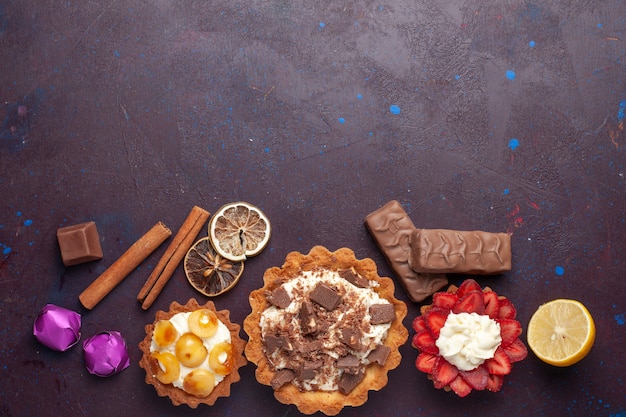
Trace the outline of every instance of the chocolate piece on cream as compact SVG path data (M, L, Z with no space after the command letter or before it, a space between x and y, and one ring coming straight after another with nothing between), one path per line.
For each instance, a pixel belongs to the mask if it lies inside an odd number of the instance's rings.
M434 274L425 274L414 271L409 264L408 260L411 249L409 242L410 235L416 228L399 202L392 200L380 208L369 214L365 218L365 225L410 299L415 302L420 302L436 292L449 283L445 274L438 273Z
M340 335L339 337L340 341L349 347L359 352L362 348L361 341L362 336L361 332L357 329L353 328L344 328L340 330Z
M60 249L62 259L64 266L70 266L101 259L103 258L103 253L101 247L98 233L95 222L92 221L60 228L57 231L57 238Z
M369 311L371 317L370 322L372 324L379 324L388 323L392 322L395 318L395 312L393 304L374 304L370 306Z
M337 368L349 373L356 374L358 373L361 367L361 363L359 358L353 355L348 355L339 358L336 363Z
M281 286L272 291L268 297L268 301L275 306L279 308L287 308L291 302L291 299L286 289L282 286Z
M360 369L358 373L354 374L344 372L341 377L338 384L338 388L343 394L347 394L362 381L365 375L364 370Z
M270 383L273 389L276 390L280 389L284 385L292 381L295 377L295 372L290 369L281 369L275 373Z
M361 288L367 288L369 285L369 281L357 273L350 269L339 270L338 272L340 276L355 286Z
M304 380L309 380L315 378L318 372L323 365L323 360L318 360L316 361L305 361L299 374L297 379Z
M331 311L335 309L339 302L342 297L331 288L323 283L318 283L309 295L310 300L318 304L327 310Z
M489 274L495 274L511 270L511 244L510 235L506 233L493 233L481 231L461 231L441 229L417 229L411 232L409 241L410 247L408 262L412 269L418 272Z
M302 303L298 316L301 328L303 335L307 335L313 333L317 331L317 316L314 308L311 302L306 301Z
M279 336L271 335L266 335L264 339L266 347L266 351L271 354L275 351L280 348L290 350L292 347L288 337L284 335Z
M370 363L375 362L382 366L385 364L390 353L391 348L385 345L379 345L372 351L371 351L367 357Z

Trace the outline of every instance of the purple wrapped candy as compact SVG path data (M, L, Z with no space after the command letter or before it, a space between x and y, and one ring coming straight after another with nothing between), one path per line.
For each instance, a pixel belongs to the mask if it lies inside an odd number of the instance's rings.
M33 334L39 342L51 349L64 352L80 341L81 315L75 312L52 304L47 304L36 317L33 328Z
M130 363L125 341L120 332L113 331L99 333L83 341L84 358L87 369L92 374L102 377L107 377L115 374L127 368Z

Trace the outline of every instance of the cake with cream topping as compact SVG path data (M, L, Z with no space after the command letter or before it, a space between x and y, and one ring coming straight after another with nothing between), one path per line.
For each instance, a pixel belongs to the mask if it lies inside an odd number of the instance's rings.
M302 413L309 414L320 411L328 415L336 415L344 406L359 406L366 402L369 390L379 390L387 384L387 372L399 365L401 357L398 348L408 339L408 333L401 323L407 312L406 305L394 297L394 286L391 279L378 277L376 264L370 259L357 260L351 250L344 248L331 252L317 245L306 255L296 252L289 253L282 268L274 267L265 271L263 288L253 291L250 296L252 312L244 322L244 329L250 338L245 351L248 359L257 365L256 378L260 383L271 386L277 399L284 404L295 404Z
M175 302L171 304L169 312L157 311L155 322L146 326L146 336L139 346L143 354L139 364L146 372L146 383L153 385L159 396L168 396L174 405L187 404L190 408L195 408L202 403L212 406L219 397L226 397L230 395L230 385L240 380L238 369L247 363L243 353L245 343L239 336L240 326L230 322L228 310L217 311L212 301L200 306L195 299L191 299L184 306Z
M445 292L433 293L432 304L420 307L421 315L414 319L412 326L415 333L412 339L412 344L419 352L416 361L417 369L427 374L436 388L454 392L461 397L465 397L474 390L500 391L505 377L512 371L512 364L523 360L527 355L527 348L519 338L522 331L521 325L516 319L516 311L514 305L508 298L498 295L488 287L482 289L474 279L467 279L458 287L453 285Z

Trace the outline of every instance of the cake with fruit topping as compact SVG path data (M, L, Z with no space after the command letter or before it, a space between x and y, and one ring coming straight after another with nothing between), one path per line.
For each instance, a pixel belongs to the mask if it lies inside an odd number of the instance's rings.
M487 390L495 392L500 391L505 376L511 372L513 363L523 360L527 355L527 348L519 338L522 331L521 325L516 319L516 311L512 302L504 296L500 296L488 287L482 289L474 279L466 279L459 287L451 286L447 292L438 292L433 295L432 304L421 307L421 315L415 318L412 324L415 333L411 344L421 352L417 355L416 365L417 369L427 374L436 388L454 391L459 397L465 397L473 390Z
M168 396L174 405L186 404L193 409L202 403L213 406L218 397L229 397L231 384L240 380L238 369L247 363L243 354L245 343L239 336L240 326L230 322L228 310L217 311L212 301L200 306L195 299L191 299L184 305L173 302L168 312L158 311L154 323L145 326L146 336L139 346L143 354L139 364L146 372L145 382L154 386L159 396Z
M394 285L392 279L378 276L376 264L370 259L357 260L352 250L345 248L332 252L322 246L315 246L307 255L296 252L289 253L282 267L269 268L264 275L264 286L250 294L251 314L244 320L244 329L249 337L245 352L248 359L257 365L256 377L259 382L272 387L276 398L284 404L295 404L301 413L310 414L320 411L327 415L336 415L346 406L359 406L367 401L369 390L381 390L388 382L388 371L399 366L401 358L398 348L408 340L408 331L401 323L407 312L406 305L394 297Z

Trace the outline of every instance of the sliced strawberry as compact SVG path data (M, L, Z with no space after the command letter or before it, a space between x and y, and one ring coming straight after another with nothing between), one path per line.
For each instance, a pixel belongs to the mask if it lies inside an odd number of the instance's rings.
M504 346L507 346L514 342L519 337L522 332L521 324L517 320L511 319L496 319L496 322L499 323L502 340L501 344Z
M435 340L433 336L429 330L424 330L416 334L415 334L412 340L412 345L420 350L420 351L430 353L436 355L439 353L439 349L435 344Z
M482 289L480 286L475 280L471 279L466 279L466 280L462 282L458 289L456 293L459 298L463 298L468 292L473 291L481 291L482 293Z
M493 291L488 291L483 293L483 297L485 308L484 314L488 315L492 319L496 319L498 316L500 308L499 302L497 294Z
M506 375L510 373L512 368L511 363L507 355L500 345L496 350L493 358L489 359L484 362L490 374L501 375Z
M420 315L415 318L412 323L412 328L417 332L419 332L426 329L427 328L425 319L424 317Z
M445 310L434 308L429 311L425 314L426 323L429 329L430 329L435 340L439 337L440 330L444 325L450 310Z
M428 374L432 374L435 370L437 363L439 360L439 356L428 353L422 352L417 356L416 361L416 365L417 369Z
M488 381L489 373L486 366L482 365L470 371L459 371L460 376L475 390L483 390L488 386Z
M489 374L488 379L487 386L487 390L494 392L498 392L501 388L503 384L504 377L501 375L497 375Z
M457 368L446 360L441 357L432 375L434 379L435 386L438 388L442 388L449 385L457 376L459 372Z
M452 309L454 305L458 302L458 298L457 294L448 292L438 292L433 295L433 299L432 306L448 310Z
M485 306L484 304L482 291L478 290L474 290L466 293L454 307L453 312L457 314L463 312L470 313L474 312L478 314L483 314Z
M507 346L501 346L509 359L510 363L518 362L522 360L527 356L528 352L526 347L524 343L518 338Z
M462 375L458 375L450 384L450 386L455 393L460 397L464 397L468 395L472 390L471 386L460 376Z
M514 319L516 316L516 311L514 306L512 302L508 298L504 297L499 297L499 306L500 308L498 314L498 318L507 319Z

